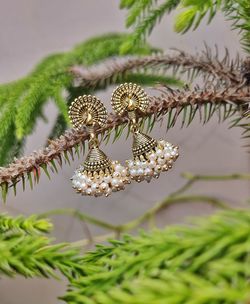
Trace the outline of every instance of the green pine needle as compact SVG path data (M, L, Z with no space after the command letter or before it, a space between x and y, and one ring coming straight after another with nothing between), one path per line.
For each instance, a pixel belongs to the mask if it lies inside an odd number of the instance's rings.
M125 236L123 240L117 241L111 241L111 246L98 246L95 251L86 254L83 259L84 276L73 281L64 299L69 304L106 304L129 303L133 304L154 303L168 303L175 304L190 303L208 304L206 303L220 304L245 303L250 297L249 271L250 225L250 213L247 209L243 211L235 210L217 214L206 220L201 218L194 226L185 226L169 227L164 230L157 230L149 234L144 232L138 237Z
M145 41L146 38L151 32L155 26L161 19L165 14L170 12L179 5L180 0L165 0L161 5L157 6L154 5L156 1L150 1L145 0L143 1L137 1L133 6L129 7L130 10L127 19L127 27L134 27L133 33L130 35L128 37L122 45L120 50L121 54L125 54L129 53L134 46L138 46Z
M214 1L208 0L205 1L201 0L182 0L180 4L182 11L176 18L175 25L175 30L178 32L185 33L191 28L195 29L199 26L201 21L207 16L209 23L220 9L225 15L228 20L232 21L232 29L240 30L241 34L241 40L243 47L246 51L246 52L250 52L250 2L247 0L239 0L235 1L229 0L218 0Z
M8 155L12 156L10 152L14 147L19 147L25 137L32 132L37 121L37 117L42 117L42 112L44 104L50 99L54 100L66 124L69 122L67 114L67 102L62 98L62 93L71 89L73 78L69 72L69 68L77 64L90 65L107 58L119 54L120 45L125 41L127 35L117 34L110 34L91 39L77 46L71 51L63 53L52 55L46 58L26 77L18 81L0 86L0 104L1 108L0 119L0 140L2 144L0 151L0 165L5 164L9 159ZM139 47L134 47L130 54L151 54L153 49L148 46L144 45Z
M52 229L52 224L46 220L44 219L40 219L36 216L35 215L31 216L28 218L21 216L14 218L5 214L0 214L0 233L6 233L13 232L11 233L21 232L30 234L34 234L48 232Z

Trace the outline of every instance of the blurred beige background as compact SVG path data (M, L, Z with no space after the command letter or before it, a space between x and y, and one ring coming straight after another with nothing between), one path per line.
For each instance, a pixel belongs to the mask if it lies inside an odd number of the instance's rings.
M89 214L114 223L123 223L141 214L156 201L162 199L168 194L181 186L185 182L180 176L181 172L189 171L194 173L223 174L249 170L249 156L242 147L243 142L240 138L240 129L228 129L228 123L218 125L215 117L204 128L200 125L198 119L187 129L181 129L177 126L166 134L164 128L156 127L153 133L156 137L165 137L170 141L179 145L181 155L173 170L159 179L148 184L133 184L125 191L114 195L107 199L100 199L83 198L74 194L69 180L74 170L83 159L77 160L69 166L65 165L58 175L54 175L51 181L43 176L39 185L32 191L19 192L17 197L10 196L6 206L0 205L0 211L7 211L12 214L27 214L44 212L56 208L76 208ZM76 44L92 36L108 32L124 31L125 12L118 9L118 1L112 0L103 1L99 0L76 0L72 1L62 0L0 0L0 82L5 82L17 79L29 72L38 61L50 53L69 50ZM212 47L217 44L222 54L225 46L229 48L232 55L236 54L239 49L238 34L230 31L229 24L225 22L221 15L217 15L213 23L208 26L201 26L196 32L190 32L184 36L175 34L173 30L173 15L163 18L161 23L153 32L150 41L154 46L160 47L167 51L170 47L175 47L191 52L204 48L204 41ZM51 280L25 280L20 277L14 280L0 279L0 304L29 303L44 304L61 303L55 298L63 294L65 289L64 283ZM248 182L216 182L196 184L193 188L193 192L213 195L229 200L232 204L243 201L250 193ZM213 211L211 206L199 204L172 206L160 215L158 223L160 226L180 222L189 217L209 213ZM29 137L25 149L25 155L42 146L51 128L57 112L54 104L48 103L45 112L49 118L49 124L39 121L33 135ZM58 241L73 241L85 238L82 226L71 218L67 217L55 217L55 235ZM131 140L126 141L122 139L116 143L102 148L106 153L116 159L124 161L130 154ZM109 109L110 89L99 94ZM106 232L96 227L90 227L93 234L100 234Z

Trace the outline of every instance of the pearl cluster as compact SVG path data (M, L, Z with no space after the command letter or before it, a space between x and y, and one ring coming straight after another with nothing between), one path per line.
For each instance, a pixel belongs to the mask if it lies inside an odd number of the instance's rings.
M152 149L151 151L132 160L127 161L129 173L132 179L138 182L145 180L149 183L152 177L158 178L162 171L166 171L171 168L173 163L177 158L179 156L178 151L178 147L171 144L163 140L159 140L156 148Z
M97 172L88 172L82 167L78 168L74 173L74 175L72 178L72 185L75 190L83 195L95 196L95 197L104 195L109 196L113 192L125 189L125 184L131 183L129 177L128 170L124 167L117 161L113 161L112 164L111 169L104 173L103 171Z

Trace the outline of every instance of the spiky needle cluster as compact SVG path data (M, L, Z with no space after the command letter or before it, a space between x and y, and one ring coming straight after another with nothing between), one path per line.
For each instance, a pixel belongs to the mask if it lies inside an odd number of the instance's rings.
M90 39L74 48L68 52L51 55L40 62L32 72L20 80L5 84L0 85L0 106L1 110L0 121L0 140L1 144L0 149L0 165L8 163L14 156L18 155L24 143L25 139L33 130L38 118L44 118L43 109L44 104L50 100L54 101L59 111L59 115L51 134L52 138L55 134L60 135L66 128L69 121L67 112L68 108L68 100L71 101L75 93L73 86L73 81L72 74L68 72L71 66L79 64L90 65L107 58L119 55L119 48L126 36L121 34L109 34ZM145 46L135 47L130 54L136 55L151 54L153 50L150 46L144 45ZM142 81L149 82L160 80L167 81L164 75L148 75L140 77ZM86 87L84 91L90 91L91 87ZM105 83L102 83L101 88L105 87Z
M166 124L167 128L173 127L181 113L183 116L182 125L189 125L193 120L196 114L200 115L200 119L204 123L210 120L213 115L219 111L219 119L224 120L230 117L238 111L242 111L250 101L250 88L246 86L242 87L231 87L222 89L210 88L203 90L197 88L191 91L187 88L182 90L174 90L167 87L158 87L161 96L150 96L150 104L144 116L147 121L149 131L157 119L163 119L166 114L167 116ZM68 152L73 159L75 154L79 154L81 149L85 147L85 143L89 135L87 131L68 130L58 139L50 141L50 144L44 149L34 152L29 156L24 157L17 159L7 167L0 169L0 182L2 189L3 198L5 199L9 187L12 186L14 190L17 182L22 181L24 188L26 177L28 177L31 187L40 180L41 167L48 176L49 174L47 166L49 166L53 171L57 171L57 165L62 166L62 158L69 162ZM110 131L115 130L114 135L117 140L128 123L126 118L110 114L107 121L107 125L103 128L96 130L97 134L102 134L104 138L110 136Z
M84 273L83 277L73 280L66 295L63 299L69 304L80 304L151 303L170 303L174 304L189 303L198 303L202 304L209 303L248 303L250 298L249 279L249 252L250 214L249 210L239 211L234 210L215 215L209 219L196 221L196 225L190 227L182 226L168 228L162 231L157 230L149 234L142 233L139 237L126 236L121 240L113 240L110 246L100 246L93 252L88 253L82 258Z
M234 85L238 85L243 82L243 79L241 71L243 64L239 57L232 61L229 56L228 50L226 50L223 60L218 58L218 49L214 55L212 50L206 47L205 51L200 54L192 55L176 49L174 55L162 54L139 57L133 56L119 57L106 60L100 64L89 67L76 66L71 68L71 71L78 85L84 87L92 87L100 85L100 83L104 81L112 83L114 78L116 78L129 72L134 72L141 73L147 71L154 71L155 69L159 69L163 72L169 71L176 75L180 76L186 73L189 80L200 75L204 77L204 83L214 81L220 79L221 83L224 82L230 83Z
M217 0L213 1L207 0L192 0L188 1L184 0L166 0L160 1L154 0L143 0L139 1L135 0L120 0L120 7L128 11L126 22L126 26L133 29L132 33L121 46L121 52L126 53L130 51L135 45L140 45L152 31L157 23L161 21L162 18L172 12L175 8L180 8L179 13L176 18L174 26L176 32L184 33L191 29L197 29L200 25L202 20L207 17L208 22L211 22L218 11L222 12L227 20L231 21L231 29L238 30L241 34L241 40L243 48L248 52L250 51L250 5L248 0Z
M52 245L52 241L43 234L49 232L53 225L47 220L32 216L28 218L25 218L21 216L14 218L4 214L1 214L0 219L0 274L3 275L12 277L18 274L27 277L58 277L57 271L59 270L63 275L70 279L75 276L83 274L81 266L79 251L75 248L71 248L66 244L62 244Z
M67 123L67 103L81 91L88 94L90 90L103 88L110 84L125 81L151 84L157 81L167 84L181 85L180 81L166 76L166 71L172 70L173 74L180 76L185 72L191 81L196 75L205 75L204 87L173 89L166 86L158 86L158 96L150 96L150 106L139 122L150 131L157 120L163 120L166 115L166 128L173 127L182 114L181 127L189 125L197 115L204 124L217 112L220 120L225 120L237 112L237 117L230 123L244 128L244 136L249 137L250 127L248 122L250 98L250 59L231 61L227 53L223 60L218 60L218 54L212 56L209 49L201 56L192 56L182 52L172 56L159 54L149 57L155 50L141 43L161 18L181 4L182 10L176 20L175 29L179 32L185 32L192 27L197 28L204 17L209 15L209 22L220 8L232 22L232 28L241 30L243 47L248 52L250 48L250 38L249 0L230 1L174 0L155 1L149 0L121 0L121 7L128 9L127 26L136 28L130 36L110 35L92 39L67 53L54 55L47 58L28 76L18 81L0 86L1 125L0 136L0 163L4 164L21 150L26 135L32 131L37 118L43 116L42 106L50 97L54 100L60 112L55 126L52 131L53 135L62 133ZM201 303L248 303L250 298L249 277L249 250L250 216L249 211L234 210L214 216L206 221L202 220L197 226L170 228L150 234L143 234L136 238L127 236L119 241L112 241L110 246L99 246L96 251L81 257L75 247L67 244L52 245L50 240L43 234L51 229L51 225L48 221L34 216L26 219L22 217L15 218L5 215L0 215L0 271L2 275L14 276L20 274L26 277L40 276L51 277L58 270L70 280L69 291L63 299L69 304L86 303L90 304L121 303ZM84 149L89 134L84 130L78 131L70 130L56 139L50 141L48 147L21 159L16 159L5 168L0 168L0 182L4 201L10 186L16 191L16 184L21 180L24 188L28 177L31 187L39 181L41 167L49 177L48 166L55 172L64 160L70 162L68 152L73 157ZM82 214L70 211L79 218L120 233L136 227L157 212L175 202L192 201L206 201L221 207L226 207L219 199L203 196L178 196L196 180L192 176L186 185L134 221L117 227ZM118 139L126 126L127 122L126 118L110 114L107 126L96 130L107 142L114 129L114 140ZM88 68L85 67L112 56L117 56L120 52L128 53L134 57L111 59L103 64ZM143 54L148 56L142 58L135 56ZM245 174L242 179L249 179L249 175ZM65 101L63 91L67 92ZM204 180L212 178L205 175Z

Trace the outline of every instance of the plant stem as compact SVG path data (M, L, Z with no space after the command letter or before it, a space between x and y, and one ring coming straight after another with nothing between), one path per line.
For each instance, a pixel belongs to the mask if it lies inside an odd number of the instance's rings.
M185 178L185 179L199 181L215 181L222 180L220 181L233 180L250 180L250 174L244 173L234 173L226 175L195 175L191 173L187 172L186 172L181 175Z
M206 202L220 208L227 209L229 208L224 201L213 197L201 195L189 195L185 196L170 196L166 197L163 201L156 203L152 208L147 211L141 216L127 223L120 225L113 225L109 223L88 215L77 210L71 209L57 209L49 211L39 215L42 218L55 215L67 215L72 216L76 218L81 221L85 221L93 224L100 227L113 231L118 234L129 231L137 227L146 221L149 220L158 213L164 209L176 203L202 202Z
M164 116L168 113L172 113L172 119L168 119L167 128L172 127L175 123L182 110L187 108L193 113L189 119L188 126L197 112L201 112L199 109L206 105L211 105L213 111L204 118L204 123L215 112L218 107L223 106L226 108L229 104L230 107L224 119L230 116L228 113L233 114L238 110L242 108L242 106L250 101L250 88L246 87L242 88L237 87L213 88L196 89L192 90L186 88L182 90L175 90L165 87L157 87L158 93L161 93L161 96L149 96L150 104L146 114L143 114L141 118L154 117L153 121ZM44 150L35 151L28 156L17 159L6 167L0 167L0 184L2 188L2 194L4 199L9 186L14 185L20 181L24 184L27 176L30 180L34 178L33 185L36 176L40 174L42 168L49 176L47 166L51 167L57 161L60 167L62 166L62 159L74 154L74 147L76 150L79 145L83 145L89 139L89 134L84 130L68 130L57 139L50 141L48 146ZM96 134L106 135L111 130L117 130L118 127L127 124L128 121L126 117L121 117L110 113L105 127L97 129ZM175 108L176 110L175 114L172 112ZM238 125L241 118L239 120L235 125Z
M189 172L184 172L182 175L187 181L183 186L176 191L171 194L171 196L175 196L180 194L184 192L192 186L195 182L202 181L219 181L238 180L250 180L250 174L244 173L234 173L226 175L195 175Z
M121 232L125 232L133 229L144 223L144 222L148 220L153 216L154 216L161 211L176 203L202 202L206 202L211 204L217 207L225 209L231 209L227 205L225 201L213 197L202 195L196 195L180 196L176 196L170 195L162 201L157 203L150 209L141 216L136 219L129 222L123 225L117 227Z
M81 212L79 210L71 209L56 209L40 214L39 217L42 218L47 217L55 215L68 215L77 218L78 220L87 222L106 229L114 231L117 231L117 226L113 225L109 223L96 218Z
M233 173L228 175L195 175L191 173L187 172L181 175L188 181L184 185L176 191L172 193L162 201L158 202L151 208L142 215L135 219L127 223L119 225L114 225L91 216L74 209L57 209L49 211L39 215L42 218L55 215L67 215L72 216L83 222L87 222L103 228L112 231L117 235L134 229L147 221L151 221L155 216L156 214L174 204L179 203L201 202L205 202L217 207L225 209L230 209L226 202L220 199L214 197L203 195L180 195L192 186L195 182L200 181L216 181L239 180L250 180L250 174ZM79 243L89 244L89 240L84 240ZM102 241L105 236L101 236ZM96 237L92 238L95 242ZM109 234L109 236L113 236L113 234Z

